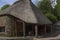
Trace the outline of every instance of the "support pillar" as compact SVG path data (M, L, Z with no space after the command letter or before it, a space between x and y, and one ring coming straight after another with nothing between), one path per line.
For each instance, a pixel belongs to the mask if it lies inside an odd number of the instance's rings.
M23 36L25 37L26 36L25 33L25 23L23 21Z
M17 22L15 20L15 30L16 36L15 34L16 38L18 36L17 33L17 25L16 24Z
M45 25L45 34L46 32L46 23Z
M51 26L51 34L52 32L52 24Z
M38 37L38 27L36 23L35 28L35 37Z

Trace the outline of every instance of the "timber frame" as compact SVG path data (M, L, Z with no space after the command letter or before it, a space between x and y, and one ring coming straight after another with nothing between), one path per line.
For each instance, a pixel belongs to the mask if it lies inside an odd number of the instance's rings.
M32 0L21 0L23 1L19 0L19 2L18 2L15 4L14 4L6 9L7 10L2 10L4 11L0 12L0 26L2 27L6 27L5 28L5 32L0 32L0 36L6 36L11 37L9 36L13 37L12 36L16 37L19 36L20 37L21 36L25 37L26 35L27 34L30 34L28 35L33 34L31 32L32 29L34 31L33 35L34 34L35 37L38 37L38 33L40 32L38 27L38 25L44 25L43 29L44 27L44 33L48 32L47 31L47 27L45 26L50 25L52 25L52 22L40 11L38 9L31 1ZM50 27L51 30L51 34L52 32L52 26L50 26L51 28ZM27 27L26 24L29 24L27 29L26 27ZM29 31L26 33L26 29L27 30ZM30 31L29 29L30 29L29 27L31 27L31 29ZM32 26L33 24L34 26ZM31 24L31 25L30 26L30 24ZM40 27L42 26L39 26ZM33 27L33 29L32 28ZM4 28L3 28L3 29L4 29Z
M26 26L25 25L26 25L26 22L23 21L18 19L18 18L14 17L12 15L3 15L1 17L6 17L7 26L5 25L5 32L4 32L5 36L17 36L18 37L17 32L18 32L17 27L18 25L17 25L18 23L15 22L17 21L22 23L22 28L19 29L22 29L22 35L24 37L26 36ZM35 37L38 37L38 24L34 24L34 29L35 29ZM45 24L45 28L44 29L45 31L44 31L46 33L46 24ZM52 26L51 26L51 32L52 32ZM6 29L6 28L8 28ZM5 19L4 19L5 20ZM30 24L31 24L31 23ZM33 24L33 23L32 23ZM40 24L39 24L40 25ZM20 27L20 26L19 26ZM19 30L20 31L20 30ZM6 33L6 34L5 33ZM0 35L1 35L1 34ZM4 36L4 35L3 35Z

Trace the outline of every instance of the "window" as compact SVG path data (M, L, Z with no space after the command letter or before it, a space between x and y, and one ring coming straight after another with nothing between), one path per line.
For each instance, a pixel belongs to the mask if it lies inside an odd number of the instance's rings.
M5 32L5 27L0 27L0 32Z

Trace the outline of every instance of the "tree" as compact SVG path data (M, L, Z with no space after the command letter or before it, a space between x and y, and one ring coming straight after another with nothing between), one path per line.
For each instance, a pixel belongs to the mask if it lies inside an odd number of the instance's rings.
M54 24L57 20L57 17L54 15L50 13L46 13L45 16L47 16Z
M38 8L42 11L44 12L42 13L51 12L52 7L50 1L48 0L44 0L40 3L39 1L38 6Z
M11 5L7 4L5 5L0 9L3 10L9 7Z
M38 3L38 7L40 10L41 11L42 11L44 15L48 17L53 23L57 21L57 18L54 14L54 9L52 8L50 0L43 0L43 1Z
M57 5L56 5L54 10L55 14L58 18L59 21L60 19L60 0L57 0Z

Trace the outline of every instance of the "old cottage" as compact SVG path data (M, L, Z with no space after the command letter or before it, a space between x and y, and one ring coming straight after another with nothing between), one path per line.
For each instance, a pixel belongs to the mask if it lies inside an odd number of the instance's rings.
M0 12L0 36L37 36L40 35L41 33L46 33L48 31L49 27L47 27L48 25L51 25L52 23L48 18L46 18L46 16L43 15L43 13L40 12L34 4L31 2L31 0L19 0L20 1L14 4L1 12ZM51 32L51 26L50 26L50 29L49 32ZM47 25L47 26L46 25Z

